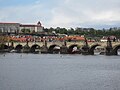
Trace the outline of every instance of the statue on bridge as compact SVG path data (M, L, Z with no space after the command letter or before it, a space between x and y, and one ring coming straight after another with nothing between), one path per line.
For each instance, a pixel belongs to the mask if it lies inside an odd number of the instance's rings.
M81 49L81 53L84 55L89 55L89 51L90 47L89 46L86 38L85 37L84 44L84 45Z
M105 54L108 55L113 55L113 53L114 55L113 50L112 44L109 36L107 39L107 45L105 49Z

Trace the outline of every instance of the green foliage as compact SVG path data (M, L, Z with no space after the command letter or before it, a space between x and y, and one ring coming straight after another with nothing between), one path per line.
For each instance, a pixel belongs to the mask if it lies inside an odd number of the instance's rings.
M22 29L20 30L24 33L30 33L30 29Z
M0 36L0 43L4 43L8 41L8 37L6 36Z
M54 30L56 33L62 34L73 35L85 35L87 37L91 37L95 38L96 37L109 36L113 35L117 37L118 38L120 38L120 28L115 28L117 27L108 29L97 30L93 28L80 28L78 27L74 29L72 28L69 29L57 27L58 28L52 28L52 27L48 29L45 29L46 32L51 32L51 34Z

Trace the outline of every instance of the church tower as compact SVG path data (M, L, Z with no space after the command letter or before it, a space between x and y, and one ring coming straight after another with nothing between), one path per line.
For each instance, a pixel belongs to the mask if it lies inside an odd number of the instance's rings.
M40 21L38 21L37 26L37 32L43 32L43 27Z

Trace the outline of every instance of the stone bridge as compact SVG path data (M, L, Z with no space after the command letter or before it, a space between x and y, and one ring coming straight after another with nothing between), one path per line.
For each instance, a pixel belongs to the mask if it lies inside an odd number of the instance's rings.
M69 47L74 46L81 47L86 43L82 42L66 42L66 46ZM64 45L64 42L47 42L47 46L48 48L52 46L57 46L62 47L60 46ZM98 44L102 47L106 47L107 46L106 42L88 42L88 44L90 47L94 45ZM46 43L44 42L28 42L28 46L29 45L31 47L35 45L37 45L41 47ZM19 45L25 46L27 43L27 42L14 42L13 44L14 48ZM120 42L112 42L112 45L113 47L120 44ZM7 42L6 45L11 45L11 43L8 44Z
M23 48L25 52L30 52L28 51L35 52L37 48L38 49L42 51L40 52L49 53L47 52L52 53L60 52L63 53L80 53L85 54L94 55L94 51L97 46L99 49L103 49L107 51L104 52L109 55L112 55L114 53L116 56L117 54L118 49L120 49L120 42L112 42L109 40L106 42L87 42L87 39L86 41L80 42L45 42L47 41L43 42L19 42L7 43L4 45L4 49L8 49L9 46L9 48L11 47L16 50L21 51Z

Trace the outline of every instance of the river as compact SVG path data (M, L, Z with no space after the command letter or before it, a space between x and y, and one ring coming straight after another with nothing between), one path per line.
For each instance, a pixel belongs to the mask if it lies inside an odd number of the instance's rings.
M82 55L70 55L50 54L23 54L11 53L7 53L5 54L0 54L0 90L120 90L120 56L111 56L97 55L89 56L91 55L86 56Z

